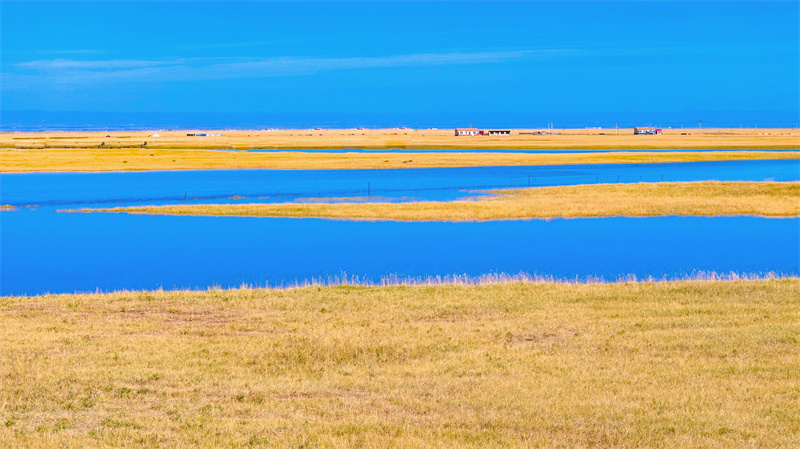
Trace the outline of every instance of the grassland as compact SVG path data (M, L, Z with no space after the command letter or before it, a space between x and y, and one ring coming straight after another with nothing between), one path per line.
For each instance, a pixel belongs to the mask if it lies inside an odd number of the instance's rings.
M783 280L597 284L515 283L476 286L312 287L298 289L185 292L145 292L0 298L0 379L0 447L163 447L626 447L783 448L800 446L800 279Z
M663 135L646 136L633 134L633 130L566 129L547 134L548 130L516 129L509 136L455 136L453 130L412 129L394 129L364 130L352 129L250 131L189 130L183 131L97 132L0 133L0 148L40 149L57 148L139 148L143 146L154 149L335 149L358 148L379 150L394 148L417 149L678 149L686 148L707 149L800 149L800 129L706 129L701 132L697 129L665 129ZM188 133L218 133L222 136L186 137Z
M494 191L497 195L477 199L447 202L373 203L334 203L224 204L141 206L101 209L81 209L80 212L124 212L137 214L296 217L301 218L315 217L343 219L417 221L472 221L539 218L576 217L694 215L709 216L734 215L752 215L772 217L800 216L800 183L796 182L707 182L667 183L605 184L511 189Z
M61 172L68 171L91 172L165 170L230 169L361 169L502 166L584 164L685 162L729 160L800 159L800 151L782 152L749 151L733 152L681 152L645 153L635 152L538 154L478 153L371 153L313 154L297 152L264 153L246 152L229 152L198 150L162 150L130 149L94 150L0 150L0 172Z
M800 133L793 130L764 130L760 133L717 130L707 130L702 134L688 129L683 136L678 130L667 130L664 136L633 136L630 130L622 130L620 135L594 130L568 130L552 135L519 134L535 130L517 130L510 136L455 137L451 130L286 130L282 131L229 131L218 137L185 137L186 132L162 132L159 138L148 137L150 133L0 133L0 148L15 149L0 152L0 172L177 170L255 168L290 169L327 169L489 166L611 163L686 162L690 161L800 158L800 151L780 152L752 151L734 153L725 151L688 153L679 152L629 153L625 149L800 149ZM619 150L609 154L433 153L389 153L382 150L391 148L420 149L594 149ZM336 149L359 148L377 150L369 153L315 154L296 152L291 149ZM249 150L254 148L280 149L286 152L266 153L239 151L207 151L211 149Z

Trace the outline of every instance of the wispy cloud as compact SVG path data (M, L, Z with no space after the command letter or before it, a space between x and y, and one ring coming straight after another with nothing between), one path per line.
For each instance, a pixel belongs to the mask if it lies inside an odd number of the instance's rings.
M75 83L113 81L175 81L256 78L315 74L324 71L343 70L478 64L489 64L536 56L544 57L561 52L560 50L517 50L517 51L429 53L373 57L317 58L282 57L274 58L196 58L129 60L85 60L63 59L37 60L14 64L14 74L5 74L4 81L22 82L36 78L52 83Z
M92 70L125 69L160 66L167 66L174 65L174 62L160 61L136 60L80 60L58 59L50 60L37 60L15 64L17 68L25 70L51 71L72 70Z
M199 44L180 45L173 47L177 50L205 50L228 49L233 49L253 47L271 47L293 43L307 42L317 42L319 39L307 38L282 38L277 39L258 41L232 42L197 43Z
M98 54L105 53L105 50L82 49L76 49L72 50L40 50L35 53L42 54L60 54L66 55L89 54Z

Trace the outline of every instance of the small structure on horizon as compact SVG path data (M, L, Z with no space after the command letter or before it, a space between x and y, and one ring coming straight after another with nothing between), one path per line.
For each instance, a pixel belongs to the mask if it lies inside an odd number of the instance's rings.
M149 137L160 137L160 135L156 133L154 134L153 134Z
M469 136L482 135L484 131L480 131L476 128L456 128L455 131L455 136Z
M492 135L510 135L512 131L508 130L489 130L485 133L491 136Z
M635 127L634 130L634 134L637 135L641 134L645 135L649 135L662 134L662 129L658 128L650 127Z

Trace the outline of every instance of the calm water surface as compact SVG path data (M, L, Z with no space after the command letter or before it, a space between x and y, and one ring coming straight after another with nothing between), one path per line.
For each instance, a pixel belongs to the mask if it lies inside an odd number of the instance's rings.
M672 217L575 219L454 223L349 222L320 219L140 216L124 214L74 214L23 211L2 213L2 264L0 268L0 295L128 289L234 287L244 283L258 285L284 285L314 278L323 279L344 273L376 281L387 275L415 277L458 274L525 273L565 278L601 277L610 280L627 275L679 278L700 271L800 275L800 219Z
M228 170L84 173L0 174L0 203L22 207L35 205L41 208L106 207L128 205L184 203L243 203L296 201L304 198L365 197L380 201L451 200L479 194L475 190L533 186L569 185L595 183L721 180L726 181L800 181L800 160L726 161L683 163L531 166L410 169L350 170Z
M368 184L371 196L397 201L413 199L453 199L476 194L473 190L526 186L530 175L531 185L562 185L599 182L612 182L722 180L800 180L799 160L602 165L385 170L229 170L120 173L0 174L0 203L19 206L17 211L0 212L0 295L32 295L41 293L128 289L232 287L242 285L288 285L313 279L325 280L344 274L378 282L384 276L417 277L498 273L523 273L569 279L595 277L611 280L624 276L679 278L699 272L800 275L800 219L770 219L754 217L671 217L571 219L461 223L362 222L281 218L139 216L124 214L75 214L55 212L59 208L171 203L186 202L282 202L307 197L338 197L365 196Z

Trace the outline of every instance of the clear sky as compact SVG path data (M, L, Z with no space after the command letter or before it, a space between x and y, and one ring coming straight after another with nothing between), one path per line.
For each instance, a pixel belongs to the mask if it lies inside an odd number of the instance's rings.
M3 112L24 110L101 112L174 114L178 113L254 115L305 117L350 117L368 126L387 117L445 124L474 117L476 122L542 125L549 119L578 124L622 120L688 122L706 120L710 127L714 122L797 121L800 108L800 10L797 2L472 2L294 2L59 2L55 3L3 1L0 7L0 107Z

